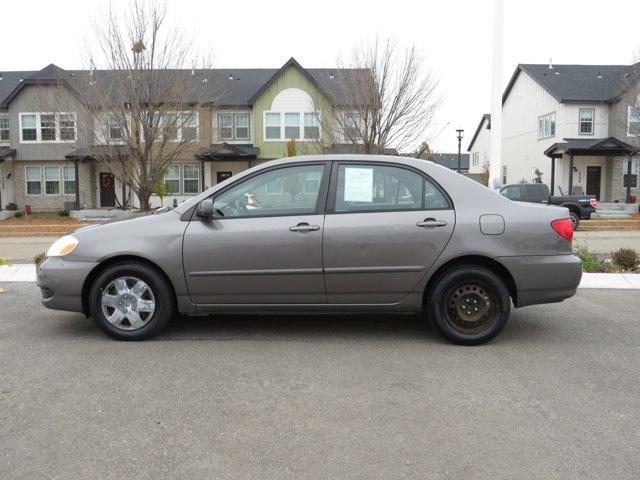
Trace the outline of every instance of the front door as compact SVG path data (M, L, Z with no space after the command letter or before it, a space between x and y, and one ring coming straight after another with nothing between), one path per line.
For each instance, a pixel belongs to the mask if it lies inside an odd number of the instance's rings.
M451 237L455 222L454 211L446 195L428 179L413 170L394 166L355 163L339 165L331 189L325 222L323 248L327 296L329 304L389 304L399 302L414 289L443 250Z
M241 304L315 304L327 303L322 268L322 239L324 224L321 202L326 198L328 175L323 173L329 168L323 162L274 168L261 172L232 185L214 196L214 218L208 219L192 218L185 232L183 244L184 269L191 300L200 305ZM251 198L255 199L258 206L248 204Z
M108 172L100 172L99 175L100 189L99 187L100 195L100 203L101 207L115 207L115 183L113 174Z
M587 166L586 193L588 195L595 195L597 200L600 200L601 178L601 166Z
M216 177L217 181L216 183L220 183L224 181L232 176L232 172L226 171L220 171L216 173Z

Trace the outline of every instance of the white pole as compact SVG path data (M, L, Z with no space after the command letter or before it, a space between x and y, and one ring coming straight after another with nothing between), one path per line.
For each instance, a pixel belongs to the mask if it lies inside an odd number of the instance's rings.
M504 1L505 0L494 0L493 27L492 75L492 80L491 87L492 91L491 102L491 125L489 186L494 189L498 187L501 181L501 172L502 122L502 79L503 57Z

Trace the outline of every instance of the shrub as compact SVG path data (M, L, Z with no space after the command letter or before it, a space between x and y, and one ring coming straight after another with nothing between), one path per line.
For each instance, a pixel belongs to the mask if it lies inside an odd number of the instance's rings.
M582 267L585 272L594 273L605 273L610 271L611 269L608 263L601 259L594 253L590 251L587 246L583 245L578 245L575 251L576 255L580 258L582 263Z
M21 218L23 217L23 213L21 212L16 212L14 216L16 218Z
M57 213L58 216L61 217L69 217L70 215L68 211L64 210L59 210Z
M628 270L633 270L638 264L639 259L638 254L635 250L628 248L622 248L612 253L612 257L613 263L622 268Z
M40 264L46 257L46 253L42 252L37 254L34 257L34 262L36 266Z
M10 258L4 257L0 257L0 266L5 265L10 266L12 265L12 261Z

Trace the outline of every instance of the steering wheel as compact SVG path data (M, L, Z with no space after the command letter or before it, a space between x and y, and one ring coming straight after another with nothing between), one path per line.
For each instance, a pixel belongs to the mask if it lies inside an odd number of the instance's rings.
M238 211L239 216L244 216L248 215L248 210L246 206L243 201L240 199L235 202L235 206Z

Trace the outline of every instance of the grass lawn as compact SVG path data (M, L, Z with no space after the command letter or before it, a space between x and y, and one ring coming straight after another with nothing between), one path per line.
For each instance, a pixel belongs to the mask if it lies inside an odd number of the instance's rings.
M24 215L18 218L14 217L0 221L0 236L38 236L61 235L80 226L84 225L84 223L74 218L68 217L61 217L54 213L37 213L39 214Z

